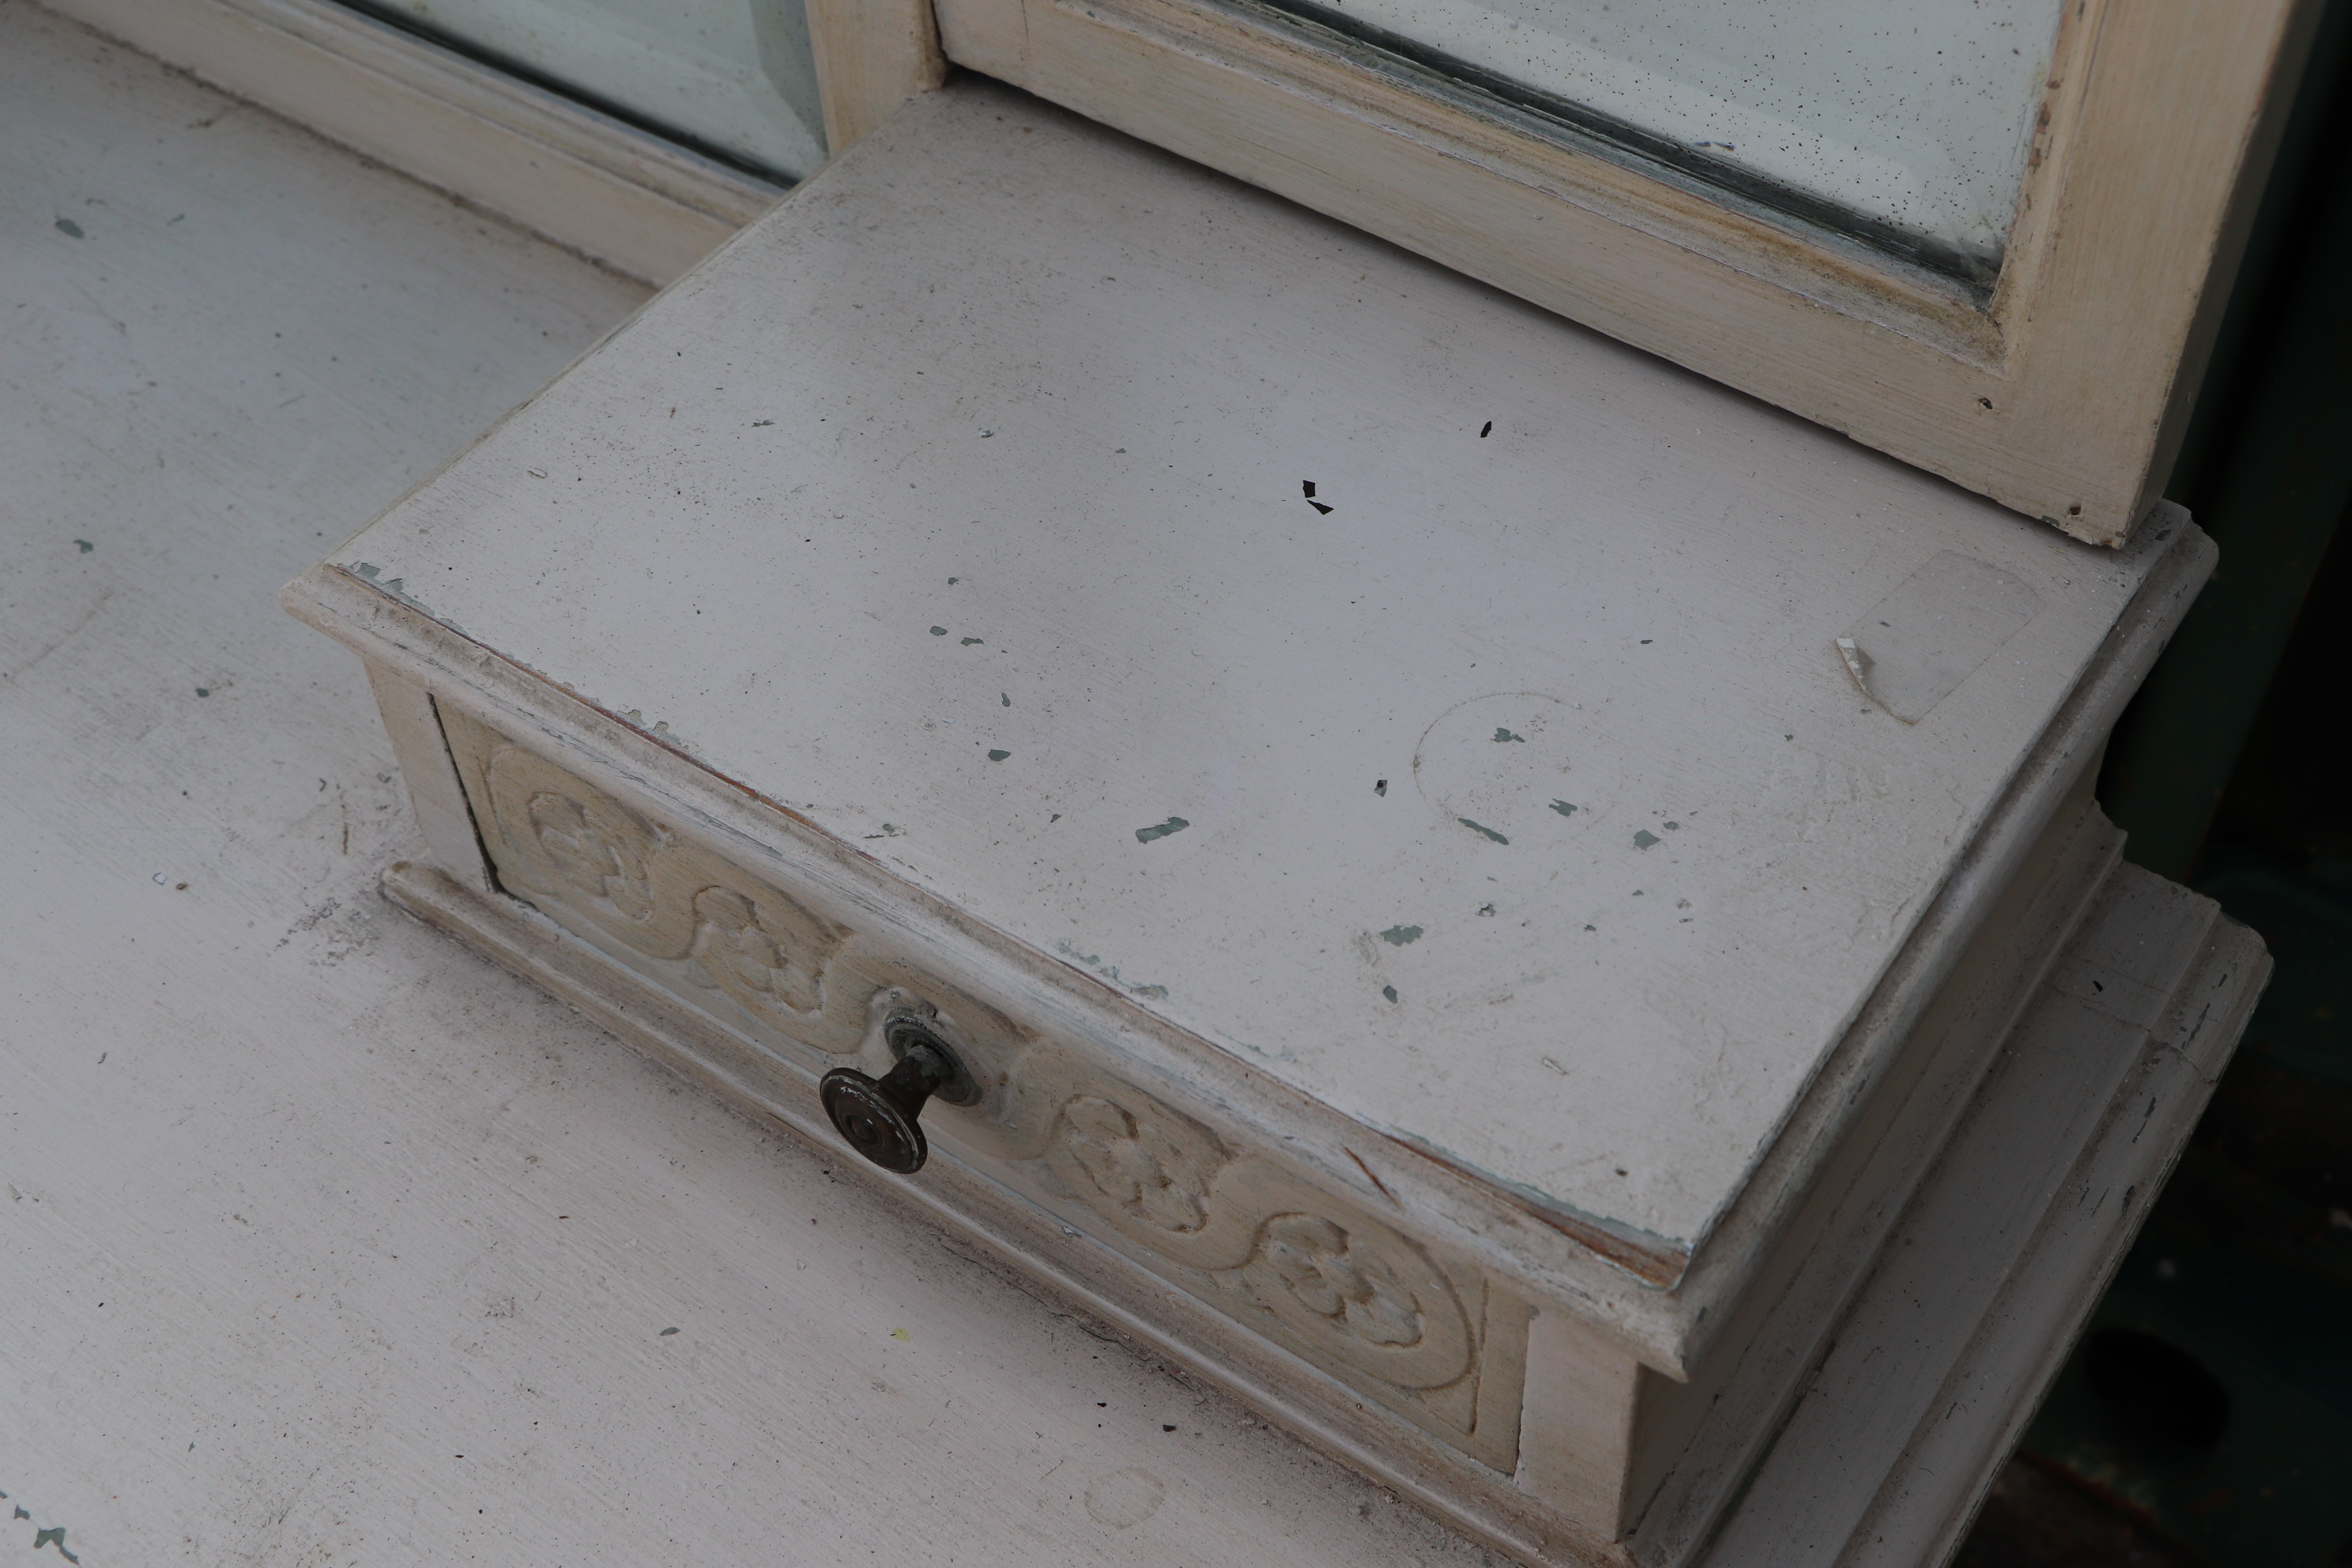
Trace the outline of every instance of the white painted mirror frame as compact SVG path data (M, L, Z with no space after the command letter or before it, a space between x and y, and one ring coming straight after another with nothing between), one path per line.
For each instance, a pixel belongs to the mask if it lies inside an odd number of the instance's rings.
M2006 262L1989 302L1872 251L1570 146L1516 131L1260 13L1215 0L807 0L830 140L836 155L910 95L939 84L950 62L981 71L1317 209L1852 437L2095 543L2119 544L2160 497L2315 7L2309 0L2074 0L2062 23Z

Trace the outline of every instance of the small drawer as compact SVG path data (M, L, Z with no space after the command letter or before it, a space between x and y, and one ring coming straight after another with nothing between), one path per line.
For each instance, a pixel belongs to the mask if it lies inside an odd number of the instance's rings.
M846 1063L886 1073L894 1062L885 1023L910 1014L950 1047L977 1083L972 1104L929 1103L921 1126L948 1156L1008 1189L1478 1464L1507 1476L1517 1465L1529 1306L1465 1263L1444 1258L1357 1205L1319 1188L1218 1123L1213 1108L1147 1092L1078 1044L1052 1037L948 981L866 929L817 889L786 887L748 869L677 815L593 784L530 746L445 702L440 721L486 855L501 890L536 909L606 960L698 1012L754 1049L814 1111L817 1075Z

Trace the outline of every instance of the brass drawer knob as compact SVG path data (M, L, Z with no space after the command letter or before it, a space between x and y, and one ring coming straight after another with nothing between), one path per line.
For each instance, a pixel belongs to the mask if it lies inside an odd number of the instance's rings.
M835 1127L858 1153L881 1168L904 1174L919 1171L928 1158L928 1142L918 1118L934 1094L952 1104L970 1105L981 1099L979 1088L954 1052L923 1018L912 1014L895 1014L886 1022L883 1035L898 1063L879 1080L851 1067L828 1070L818 1085L821 1102Z

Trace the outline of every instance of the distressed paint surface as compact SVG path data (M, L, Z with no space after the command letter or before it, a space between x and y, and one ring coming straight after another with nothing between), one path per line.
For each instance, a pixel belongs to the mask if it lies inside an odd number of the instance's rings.
M1546 1200L1675 1243L1704 1236L1923 910L2165 542L2105 553L1296 209L1004 95L971 86L936 95L800 195L333 559L402 580L423 608L613 710L652 715L688 753L766 794L1044 954L1072 947L1168 989L1137 1002L1348 1112ZM1832 640L1940 550L1956 550L2031 589L2042 610L1916 726L1861 700ZM1426 931L1409 949L1358 938L1403 922ZM1510 826L1464 806L1508 799Z
M754 1124L377 896L383 865L415 850L404 797L359 664L278 611L276 586L625 317L644 290L21 3L0 4L0 351L12 369L0 382L0 849L9 883L0 955L0 1561L50 1568L217 1563L832 1563L855 1561L886 1527L912 1561L1076 1568L1137 1563L1474 1568L1487 1555L1402 1501L1010 1279L790 1137Z

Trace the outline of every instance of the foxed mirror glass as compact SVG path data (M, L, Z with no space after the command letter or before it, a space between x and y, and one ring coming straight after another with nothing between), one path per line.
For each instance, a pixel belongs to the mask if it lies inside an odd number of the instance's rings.
M1760 205L1833 228L1984 289L1997 277L2028 160L2063 5L2059 0L1280 0L1279 7L1430 71L1462 90L1496 99L1559 129L1695 177Z

